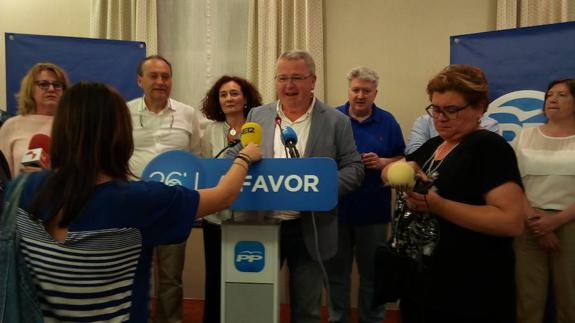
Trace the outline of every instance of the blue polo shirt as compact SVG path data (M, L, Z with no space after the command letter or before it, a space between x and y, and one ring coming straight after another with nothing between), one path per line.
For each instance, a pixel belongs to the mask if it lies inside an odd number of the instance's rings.
M360 188L340 199L338 207L340 221L352 224L367 224L386 223L390 221L391 207L391 189L383 184L380 171L365 169L365 181ZM372 115L361 123L350 117L353 132L358 152L363 153L374 152L380 157L392 157L404 154L405 145L401 128L391 113L379 108L374 104L372 108ZM349 117L349 102L336 109Z

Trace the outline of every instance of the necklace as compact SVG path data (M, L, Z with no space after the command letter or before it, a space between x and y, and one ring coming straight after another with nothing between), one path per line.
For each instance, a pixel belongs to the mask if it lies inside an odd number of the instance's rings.
M232 137L235 137L237 133L236 129L231 126L226 120L225 123L228 128L228 131L227 129L226 134Z
M457 147L459 143L452 146L443 157L443 158L439 160L435 158L442 152L442 151L445 146L444 142L436 148L434 152L424 164L422 168L428 176L437 176L437 171L442 164L447 158L450 153Z

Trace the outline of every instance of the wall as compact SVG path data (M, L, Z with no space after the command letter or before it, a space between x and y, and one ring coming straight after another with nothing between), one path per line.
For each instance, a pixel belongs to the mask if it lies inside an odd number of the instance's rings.
M324 0L325 20L326 102L335 106L344 103L347 99L347 85L346 74L352 68L359 65L367 66L376 70L380 76L380 81L377 104L394 114L406 136L416 117L424 112L424 108L429 104L425 91L427 81L449 63L449 36L495 30L496 0L435 0L431 1L411 0Z
M5 33L18 33L63 36L84 37L88 37L90 28L90 0L54 0L48 1L26 0L0 0L0 107L4 110L6 109L5 62Z

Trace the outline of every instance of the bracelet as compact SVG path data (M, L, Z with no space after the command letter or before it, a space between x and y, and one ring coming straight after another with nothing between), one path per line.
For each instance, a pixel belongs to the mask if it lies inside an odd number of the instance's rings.
M245 165L241 163L237 162L233 162L232 164L234 165L238 165L242 167L246 170L246 172L248 171L248 167Z
M244 153L240 152L237 154L240 155L248 159L250 164L251 164L252 161L250 156Z
M251 159L246 155L241 153L237 155L236 155L234 159L240 159L244 161L247 165L248 167L251 163Z

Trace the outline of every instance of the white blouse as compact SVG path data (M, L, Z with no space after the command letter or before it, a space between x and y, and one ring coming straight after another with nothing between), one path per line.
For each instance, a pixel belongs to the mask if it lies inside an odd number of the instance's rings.
M544 209L563 210L575 204L575 135L564 137L551 137L543 134L539 127L523 128L515 143L515 149L521 174L527 197L533 207Z

